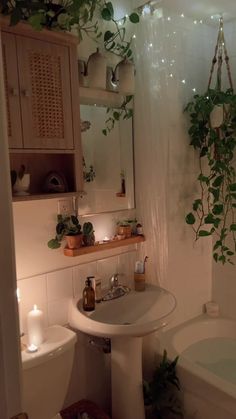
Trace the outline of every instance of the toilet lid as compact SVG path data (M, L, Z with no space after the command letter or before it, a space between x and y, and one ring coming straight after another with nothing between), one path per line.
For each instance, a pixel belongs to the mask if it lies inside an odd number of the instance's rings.
M45 340L39 347L37 352L33 353L29 353L27 349L27 335L22 338L22 342L26 345L26 349L21 352L23 370L34 367L41 364L46 362L54 357L60 356L63 353L75 345L77 338L75 333L67 328L57 325L45 329Z

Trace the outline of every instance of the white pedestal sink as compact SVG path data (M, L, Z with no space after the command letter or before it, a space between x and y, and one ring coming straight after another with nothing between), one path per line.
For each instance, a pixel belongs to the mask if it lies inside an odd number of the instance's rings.
M168 322L176 306L176 301L174 296L170 293L162 288L147 284L145 292L140 292L132 291L128 294L117 299L100 303L96 305L95 311L89 313L83 311L82 305L82 301L72 300L69 312L69 324L76 329L92 335L111 338L112 409L112 419L145 419L142 386L142 337L155 331L165 326Z

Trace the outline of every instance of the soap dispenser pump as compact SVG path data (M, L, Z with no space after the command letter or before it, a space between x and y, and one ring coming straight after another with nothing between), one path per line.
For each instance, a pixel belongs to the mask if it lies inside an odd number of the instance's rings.
M86 285L83 291L83 310L86 311L93 311L95 308L95 292L92 286L92 280L94 277L90 276L92 277L87 277L85 284L87 284Z

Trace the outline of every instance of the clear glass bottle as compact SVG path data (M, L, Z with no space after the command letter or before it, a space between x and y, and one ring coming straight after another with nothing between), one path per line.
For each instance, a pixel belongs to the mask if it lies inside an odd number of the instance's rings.
M87 284L86 285L83 291L83 310L86 311L93 311L95 308L95 292L92 286L92 281L90 280L94 277L87 277L85 284Z

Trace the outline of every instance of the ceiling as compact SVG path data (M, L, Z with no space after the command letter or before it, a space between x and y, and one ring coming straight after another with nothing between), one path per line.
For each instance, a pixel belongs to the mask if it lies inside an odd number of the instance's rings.
M160 3L160 6L164 6L171 10L175 11L182 14L183 12L187 16L192 16L200 19L204 19L210 23L214 23L214 21L218 23L218 19L211 19L211 16L218 16L222 14L225 20L231 20L236 19L236 0L174 0L157 0L157 3ZM145 0L133 0L133 7L136 7L145 3Z

